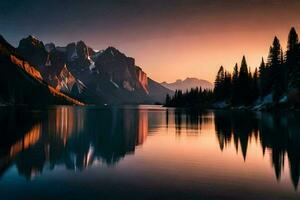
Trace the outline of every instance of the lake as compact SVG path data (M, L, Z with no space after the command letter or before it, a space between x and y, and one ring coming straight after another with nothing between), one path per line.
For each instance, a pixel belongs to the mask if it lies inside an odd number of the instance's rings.
M42 109L16 108L0 108L0 117L1 143L0 150L0 192L1 200L12 199L118 199L256 199L300 199L299 179L300 173L300 113L280 113L276 114L240 111L208 111L202 112L180 109L168 109L157 106L131 106L102 108L98 107L74 107L62 106Z

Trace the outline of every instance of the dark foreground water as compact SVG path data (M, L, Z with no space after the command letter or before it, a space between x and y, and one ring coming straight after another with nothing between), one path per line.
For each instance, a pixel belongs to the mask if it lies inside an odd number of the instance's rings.
M0 109L0 200L35 199L39 200L50 199L197 199L296 199L300 199L299 179L300 173L300 113L276 114L221 111L200 113L154 107L141 106L139 107L105 108L81 107L59 107L37 110L4 108Z

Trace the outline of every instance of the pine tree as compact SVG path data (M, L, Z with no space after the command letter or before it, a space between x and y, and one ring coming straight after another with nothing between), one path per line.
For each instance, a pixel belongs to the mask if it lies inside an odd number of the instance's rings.
M223 100L224 95L223 94L225 75L224 68L225 67L221 66L217 74L215 82L214 92L216 100Z
M284 70L285 70L282 63L282 52L280 43L277 37L275 36L273 43L270 49L268 60L268 65L270 68L270 74L272 82L272 87L273 97L276 102L278 102L280 98L283 94L285 91L285 74Z
M234 67L233 74L233 81L236 81L237 83L239 74L238 68L238 64L236 63Z
M298 35L294 27L291 28L288 38L287 50L286 55L286 64L288 71L287 75L289 82L288 80L288 84L289 88L300 88L300 54L299 40Z
M248 76L248 67L245 56L243 56L240 69L239 77L244 76Z
M270 48L268 59L268 65L271 66L279 66L281 62L281 47L279 39L275 36L275 38L274 38L272 46Z
M242 105L247 105L251 103L251 95L249 92L251 88L251 83L249 75L248 67L245 56L243 56L240 69L239 72L238 87L239 97L239 101L238 103Z
M294 27L292 27L289 33L288 40L287 50L288 52L292 52L296 51L298 47L299 41L298 35Z
M264 71L266 68L265 61L264 63L264 59L263 57L259 68L259 76L262 76L263 75Z
M266 65L265 64L263 57L259 68L259 86L260 96L263 97L267 95L267 94L271 92L270 85L270 80L269 71Z

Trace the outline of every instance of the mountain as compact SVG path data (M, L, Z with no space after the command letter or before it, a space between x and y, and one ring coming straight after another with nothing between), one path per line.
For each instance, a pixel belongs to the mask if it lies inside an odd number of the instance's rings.
M21 105L27 104L28 105L42 105L57 104L61 104L84 105L79 101L74 99L58 91L54 88L47 84L44 80L40 72L30 63L18 54L17 50L13 47L0 35L0 64L1 62L0 75L0 103L4 104Z
M180 90L184 91L188 90L192 88L200 87L203 89L213 89L213 84L208 81L195 78L187 78L184 80L180 80L180 79L175 82L172 83L162 82L161 85L169 89L174 91L176 90Z
M147 74L140 67L135 64L135 59L127 56L114 47L109 47L105 50L95 51L82 41L74 42L62 47L57 46L53 43L45 44L32 36L29 36L21 40L17 49L18 53L35 66L40 73L44 81L59 91L89 104L133 104L162 102L167 94L172 94L173 91L163 87L158 83L148 78ZM149 88L149 81L151 84L151 91Z
M31 61L32 66L33 65L40 71L46 61L47 57L47 52L43 43L31 35L26 38L22 39L19 43L18 49L17 49L20 55L22 55L27 61Z
M150 78L148 78L148 85L150 97L156 101L157 102L164 103L167 94L171 95L175 94L173 93L175 92L169 89L168 89L159 83L155 81Z

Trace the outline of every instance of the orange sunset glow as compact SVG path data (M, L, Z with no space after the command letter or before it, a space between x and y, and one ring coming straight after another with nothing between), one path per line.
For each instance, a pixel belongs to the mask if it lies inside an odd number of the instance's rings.
M286 48L287 34L292 26L299 28L300 13L298 9L300 2L295 0L286 1L282 0L252 0L248 1L236 0L218 0L206 1L178 0L172 1L172 6L166 1L153 1L143 0L141 1L130 1L125 4L106 1L92 1L88 3L74 2L70 5L65 2L60 2L61 7L54 7L53 3L37 2L33 7L46 7L50 9L36 9L36 12L25 12L28 5L19 5L14 11L9 6L5 16L0 15L0 24L6 24L13 19L16 28L12 29L8 26L1 26L0 31L13 43L17 44L18 39L23 37L29 33L46 42L54 42L58 45L64 45L70 42L82 40L93 48L98 50L113 46L119 49L127 55L135 58L137 64L146 72L148 76L159 82L165 81L169 82L188 77L194 77L208 80L212 82L220 65L224 65L225 69L231 70L236 62L240 63L242 56L245 55L252 70L259 65L262 57L266 58L270 46L274 36L278 36L283 47ZM42 11L45 16L44 20L36 20ZM13 13L22 13L22 15Z

